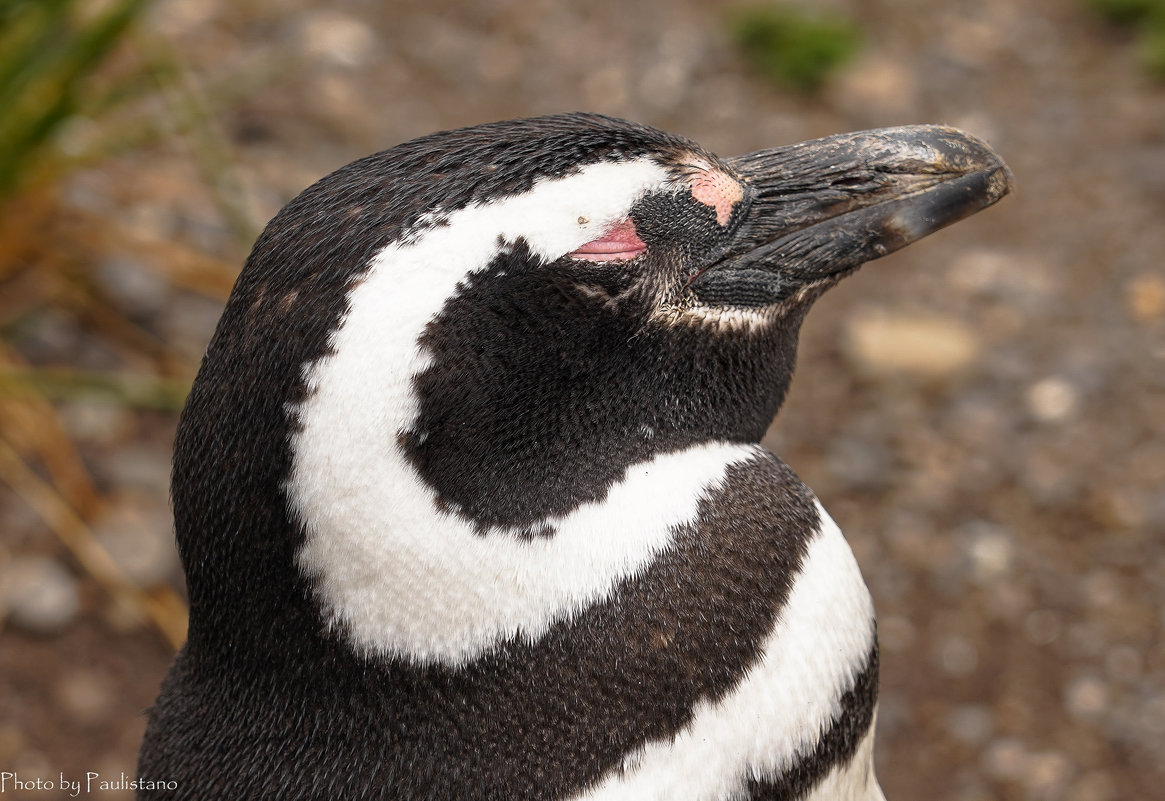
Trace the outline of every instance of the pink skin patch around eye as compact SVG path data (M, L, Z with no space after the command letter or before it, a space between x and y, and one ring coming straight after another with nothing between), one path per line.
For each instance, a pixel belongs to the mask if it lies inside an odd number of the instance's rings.
M703 170L696 174L692 181L691 192L695 199L715 210L717 222L721 226L725 226L729 221L736 205L743 197L743 189L737 181L724 173L716 170Z
M646 251L646 245L638 236L633 222L629 219L623 219L601 237L586 244L569 254L570 258L601 262L618 261L634 259Z

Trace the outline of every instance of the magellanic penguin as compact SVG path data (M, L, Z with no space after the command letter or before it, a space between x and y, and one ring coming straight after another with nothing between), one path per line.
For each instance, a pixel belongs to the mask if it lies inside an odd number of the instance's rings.
M723 160L678 135L592 114L573 114L490 124L426 136L350 164L311 186L279 212L259 238L222 315L181 419L174 458L173 506L190 601L189 635L150 714L138 771L141 797L208 800L318 799L643 801L883 798L871 768L878 662L872 601L846 541L808 488L759 442L787 393L801 321L815 298L861 265L994 203L1009 190L1010 173L988 146L950 127L919 126L846 134Z

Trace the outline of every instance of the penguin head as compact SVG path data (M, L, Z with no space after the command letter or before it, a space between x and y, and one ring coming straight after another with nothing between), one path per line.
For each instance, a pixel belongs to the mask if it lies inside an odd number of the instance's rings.
M273 219L258 241L231 295L183 415L176 448L173 504L192 600L192 635L213 610L237 605L240 585L263 597L273 617L312 594L304 588L320 580L330 530L348 530L375 552L384 528L428 530L451 524L529 542L552 536L555 520L605 496L633 465L706 442L758 442L786 395L803 314L822 292L858 267L997 201L1009 188L1009 172L985 145L951 128L921 126L848 134L722 160L684 138L603 116L576 114L490 124L428 136L355 162L308 188Z

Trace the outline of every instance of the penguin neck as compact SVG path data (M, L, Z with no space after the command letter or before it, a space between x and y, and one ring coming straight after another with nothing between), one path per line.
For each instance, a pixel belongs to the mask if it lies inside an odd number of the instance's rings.
M751 330L717 330L699 322L658 323L602 307L564 317L545 310L564 306L536 302L502 316L449 307L423 338L431 357L429 367L414 378L418 415L399 442L417 473L435 491L440 504L481 526L523 529L602 497L631 467L663 454L710 442L758 443L782 403L793 371L799 318L778 319ZM512 319L522 319L523 328L516 332Z

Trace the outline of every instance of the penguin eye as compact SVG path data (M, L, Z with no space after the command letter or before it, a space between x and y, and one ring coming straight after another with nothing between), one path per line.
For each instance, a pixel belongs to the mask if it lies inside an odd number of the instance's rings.
M634 222L629 218L624 218L606 231L601 237L585 244L568 255L572 259L596 262L626 261L634 259L646 252L647 246L638 235Z

